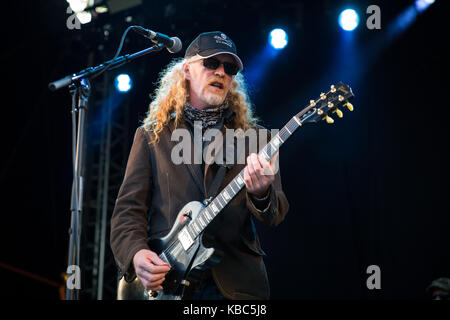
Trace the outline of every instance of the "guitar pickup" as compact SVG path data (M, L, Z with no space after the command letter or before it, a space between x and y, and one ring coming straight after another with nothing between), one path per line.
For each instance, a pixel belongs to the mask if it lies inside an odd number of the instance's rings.
M179 232L178 237L178 238L184 249L186 251L191 247L194 242L194 241L187 230L187 228L185 227Z

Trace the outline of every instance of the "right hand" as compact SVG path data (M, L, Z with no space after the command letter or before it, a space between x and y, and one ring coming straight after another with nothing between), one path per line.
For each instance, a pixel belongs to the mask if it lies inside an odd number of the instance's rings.
M136 275L141 282L147 290L162 290L163 288L161 284L165 281L165 276L170 269L169 265L158 257L156 253L150 250L146 249L142 249L136 253L133 259L133 262Z

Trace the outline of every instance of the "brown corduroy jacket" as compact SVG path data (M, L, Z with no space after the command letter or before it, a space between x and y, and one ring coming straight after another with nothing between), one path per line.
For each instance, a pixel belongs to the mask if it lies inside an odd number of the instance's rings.
M139 126L136 132L127 165L124 179L119 192L111 221L111 247L117 264L123 276L130 280L134 277L133 258L140 249L148 249L148 239L162 237L168 233L173 225L180 209L189 201L202 201L209 196L208 188L219 165L215 164L203 166L196 164L183 164L175 165L171 160L172 148L178 143L170 139L175 126L172 120L160 134L159 142L150 144L154 134ZM212 276L222 294L229 299L269 299L269 284L263 258L265 254L261 248L253 221L254 217L268 225L278 225L284 218L290 206L282 190L279 171L270 189L270 205L262 210L257 210L258 204L243 188L235 197L210 224L215 236L214 246L221 250L224 254L221 262L212 268ZM235 164L227 171L219 189L221 190L244 168L244 164ZM222 132L231 122L229 115L221 128ZM178 127L188 129L189 124L182 120Z

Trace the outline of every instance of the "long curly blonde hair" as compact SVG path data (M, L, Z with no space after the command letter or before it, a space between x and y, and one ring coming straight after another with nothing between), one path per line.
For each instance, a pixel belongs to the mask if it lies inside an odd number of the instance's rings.
M183 65L186 61L185 57L173 60L160 74L154 94L151 95L152 101L150 104L149 109L143 122L143 126L146 131L152 131L155 138L154 142L158 142L160 133L171 120L174 113L175 113L174 119L176 128L182 116L182 109L189 97L189 82L185 77L183 70ZM233 79L228 93L226 99L227 104L235 113L233 126L235 129L240 128L244 130L256 126L259 120L254 114L247 90L243 75L239 72Z

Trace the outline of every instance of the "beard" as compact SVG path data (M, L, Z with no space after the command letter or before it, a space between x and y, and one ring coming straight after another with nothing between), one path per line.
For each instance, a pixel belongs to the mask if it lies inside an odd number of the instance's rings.
M209 92L207 92L202 95L202 99L204 102L211 106L219 106L223 104L226 96L225 94L221 94Z
M225 97L217 95L206 95L205 98L205 102L209 105L214 106L218 106L222 105L225 99Z

